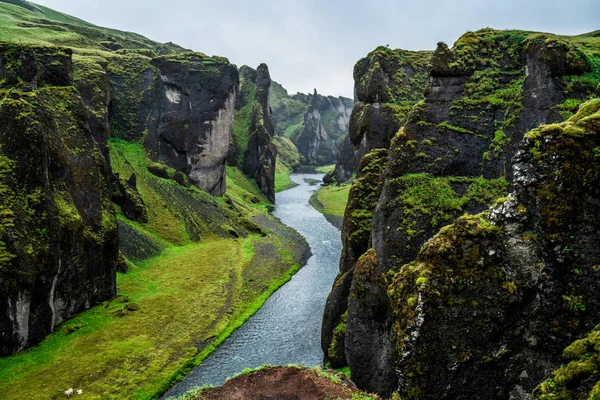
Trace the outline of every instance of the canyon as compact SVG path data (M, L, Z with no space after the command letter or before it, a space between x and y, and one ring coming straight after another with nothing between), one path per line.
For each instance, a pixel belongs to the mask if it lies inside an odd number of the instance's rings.
M600 197L600 31L574 36L488 28L463 34L451 47L441 41L434 50L412 51L379 46L354 65L354 99L310 93L289 94L263 62L254 68L132 33L100 27L24 0L0 0L0 383L0 398L63 398L66 390L80 384L89 398L158 398L162 395L206 398L283 396L414 399L518 399L597 398L600 388L598 368ZM253 368L218 389L185 391L207 383L217 384L246 367ZM258 382L275 386L272 392L252 387ZM265 363L302 365L282 368L260 366Z

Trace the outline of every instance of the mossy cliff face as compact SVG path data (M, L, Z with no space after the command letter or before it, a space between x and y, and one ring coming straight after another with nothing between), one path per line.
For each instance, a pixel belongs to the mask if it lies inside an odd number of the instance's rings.
M355 272L354 267L359 258L369 249L370 243L372 213L376 206L379 195L380 179L384 171L387 155L387 149L376 149L362 158L359 173L360 177L353 182L349 195L343 222L342 233L343 246L338 275L328 298L324 312L321 343L325 357L325 362L330 362L332 367L339 368L347 366L344 343L345 333L335 338L336 327L341 323L348 308L348 299ZM332 347L333 340L342 345Z
M222 195L225 191L225 162L230 143L238 81L238 69L223 58L206 56L200 53L182 53L157 57L152 59L139 55L115 58L108 66L110 80L115 93L110 109L112 135L127 140L142 140L151 157L187 175L191 183L213 195Z
M391 282L388 289L394 313L393 329L398 375L398 388L403 398L527 398L535 386L560 364L562 348L592 329L600 318L600 303L597 298L600 254L597 244L600 239L600 190L600 164L594 149L600 149L600 100L594 100L585 104L579 112L566 123L546 125L527 134L513 160L515 193L481 215L461 217L425 244L416 260L402 267L399 272L388 276Z
M586 83L593 68L593 57L584 53L591 50L574 38L562 38L525 32L495 31L489 29L466 34L457 41L452 50L440 43L432 58L430 83L427 89L425 100L414 107L406 124L395 137L391 148L382 197L374 217L373 243L383 271L398 267L414 258L422 244L443 226L466 211L474 213L482 210L507 189L506 183L512 182L512 158L524 134L542 123L559 121L570 114L563 109L567 103L579 104L592 95L595 85ZM415 181L407 174L428 174L429 184L420 178L416 188L410 181ZM406 193L407 185L413 187L412 193ZM451 198L463 198L458 203Z
M358 61L354 69L355 90L357 101L354 105L349 126L349 139L354 148L346 144L340 148L334 173L336 181L341 183L347 180L358 170L358 166L363 155L376 148L389 148L390 141L405 121L408 113L416 101L422 100L428 77L428 63L432 52L412 52L399 49L395 50L385 47L379 47L366 57Z
M244 173L255 180L261 191L267 198L270 202L275 203L275 167L277 154L277 150L273 141L274 133L274 128L269 100L269 95L271 83L270 75L266 64L261 64L257 69L255 75L255 90L250 123L248 127L248 142L244 153L243 168Z
M348 298L352 283L354 266L363 253L370 247L372 217L380 195L381 185L391 139L405 121L409 110L416 101L422 98L427 78L427 65L431 52L410 52L380 47L356 64L354 72L356 91L359 101L354 105L348 134L342 143L334 173L334 177L337 182L342 182L350 178L356 170L357 176L352 185L344 218L342 237L343 247L340 265L340 272L329 295L324 314L322 334L322 345L325 355L325 361L336 367L346 366L346 354L329 351L334 335L334 331L347 309ZM401 96L406 96L404 102Z
M353 208L351 200L345 215L365 213L373 215L370 241L363 241L367 247L372 245L377 255L377 268L383 273L393 274L417 256L422 245L441 228L466 212L475 213L483 211L498 197L506 195L513 180L512 159L525 133L543 122L556 122L573 115L579 105L592 96L600 81L598 58L600 48L597 38L585 35L571 38L525 32L500 32L487 29L464 35L451 50L442 43L429 59L429 81L422 101L415 97L417 92L409 90L411 86L398 87L386 72L386 60L397 60L403 53L380 48L358 63L356 69L357 95L359 100L353 113L350 134L357 156L368 143L390 149L381 186L374 186L372 190L381 195L374 208ZM338 278L328 302L335 306L327 308L322 335L324 348L328 348L335 328L345 308L342 304L354 295L350 289L353 277L347 274L344 281ZM382 376L361 365L377 365L377 361L363 362L351 365L354 379L368 382L364 388L389 395L396 384L368 377ZM400 111L406 105L406 111L397 113L393 125L383 119L371 118L373 109L389 104L379 102L389 102ZM378 358L379 348L346 346L346 360L361 359L363 353ZM368 326L370 320L348 312L347 321ZM345 344L361 339L352 336L346 322ZM413 102L409 104L401 102L403 96ZM357 260L361 254L354 254L352 259Z
M296 145L302 157L302 163L310 165L323 165L335 161L339 146L343 138L348 132L351 111L353 102L349 99L341 97L337 98L330 96L326 97L318 94L315 88L313 95L298 94L293 97L309 105L304 117L304 121L302 130L292 135L292 139Z
M533 392L533 398L537 400L564 399L584 399L597 400L600 396L600 375L599 371L600 365L600 327L596 327L587 337L575 341L564 350L562 356L563 364L553 373L552 377L540 384Z
M7 355L37 343L57 325L75 314L115 295L115 273L118 251L117 227L109 186L109 167L99 144L92 134L86 109L72 83L71 51L49 47L36 47L2 44L0 48L0 190L0 305L0 355Z

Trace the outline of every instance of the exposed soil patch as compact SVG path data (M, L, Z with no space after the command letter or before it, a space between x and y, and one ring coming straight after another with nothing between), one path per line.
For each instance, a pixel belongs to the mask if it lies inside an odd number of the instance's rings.
M380 399L375 396L368 396L359 391L353 383L344 375L330 371L320 374L316 370L293 367L266 367L266 368L230 379L221 387L202 390L197 395L197 400L265 400L269 399L288 400L342 399Z

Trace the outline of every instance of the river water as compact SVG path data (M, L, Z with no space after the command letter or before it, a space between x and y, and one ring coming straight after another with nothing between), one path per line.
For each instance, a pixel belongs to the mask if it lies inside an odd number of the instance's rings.
M311 195L318 187L307 184L304 179L322 179L323 174L292 174L291 179L300 186L276 194L277 203L273 214L285 224L295 229L307 239L313 255L306 264L293 278L270 297L259 311L234 333L198 367L193 370L186 378L168 391L164 398L176 397L198 386L207 385L218 386L224 384L225 379L247 368L254 368L266 364L278 365L297 364L313 367L321 364L323 356L320 346L320 335L322 316L327 296L337 273L342 245L340 231L329 223L322 214L315 210L308 202Z

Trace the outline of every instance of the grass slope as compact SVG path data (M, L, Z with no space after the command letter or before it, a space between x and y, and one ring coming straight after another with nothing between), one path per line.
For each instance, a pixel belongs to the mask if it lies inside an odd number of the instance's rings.
M227 235L227 230L244 225L258 227L250 220L257 216L266 217L269 204L255 185L236 168L227 168L227 198L216 199L195 188L184 188L171 180L155 177L145 168L151 163L140 145L113 139L110 143L112 166L125 179L135 172L139 192L148 208L149 223L141 224L127 220L119 210L119 222L132 229L120 231L127 239L156 242L159 255L145 260L129 260L132 270L117 277L118 298L83 313L63 324L39 345L14 356L0 358L0 399L56 399L64 397L63 391L71 387L84 389L83 399L147 399L156 398L206 357L238 327L260 308L266 299L299 269L292 253L293 243L277 236L252 234L237 239Z

